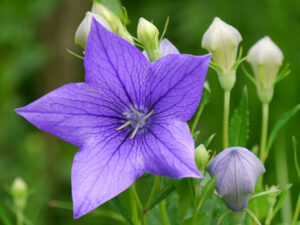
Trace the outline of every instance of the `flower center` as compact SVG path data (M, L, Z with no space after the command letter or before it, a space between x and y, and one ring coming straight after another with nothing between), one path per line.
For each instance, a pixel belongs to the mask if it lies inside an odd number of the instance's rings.
M116 130L120 130L126 127L131 126L132 132L132 136L131 134L130 139L134 138L137 133L138 130L141 129L145 128L146 124L147 124L147 120L154 112L154 110L152 110L147 114L143 112L136 110L132 104L130 104L130 107L131 111L129 112L125 112L122 114L126 117L126 121L125 119L124 124L117 128L116 129Z

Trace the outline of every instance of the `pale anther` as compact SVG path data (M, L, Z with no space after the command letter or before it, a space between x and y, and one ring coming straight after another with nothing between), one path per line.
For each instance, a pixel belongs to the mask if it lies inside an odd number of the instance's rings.
M120 130L128 126L129 125L130 125L135 121L127 121L127 122L120 126L121 127L116 128L116 130Z
M139 112L136 110L132 104L129 105L131 109L136 116L139 116Z

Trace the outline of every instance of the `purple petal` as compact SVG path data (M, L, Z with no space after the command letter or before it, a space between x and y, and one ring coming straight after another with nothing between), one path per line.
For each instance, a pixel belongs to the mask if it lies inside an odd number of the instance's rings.
M105 202L111 199L128 188L135 180L143 174L143 158L140 153L138 139L128 139L128 135L122 139L116 134L110 133L108 132L107 134L98 136L93 139L76 153L73 164L72 171L72 194L73 200L74 218L78 218L86 214Z
M202 94L205 79L210 59L210 55L200 56L196 56L180 54L172 54L164 57L152 63L151 64L152 73L147 80L147 89L146 101L148 105L147 108L153 108L155 115L161 117L176 118L185 121L189 120L195 112L199 104Z
M233 147L225 150L216 156L214 160L208 165L207 169L209 173L212 177L220 174L216 182L216 187L219 194L224 200L228 207L229 208L235 211L239 211L243 209L247 206L249 199L250 195L254 192L255 185L258 178L261 174L265 172L264 166L258 158L252 153L248 150L244 148L238 147Z
M93 20L87 43L84 62L86 74L86 81L87 83L95 86L108 94L117 101L121 101L125 107L129 107L129 103L135 103L139 105L143 102L143 94L145 85L144 81L146 76L148 76L150 65L145 56L134 46L114 33L110 32L106 29L94 19Z
M180 52L178 50L168 39L164 38L161 42L160 44L161 54L162 52L162 57L166 56L170 54L180 54Z
M91 136L100 132L103 127L107 130L114 130L119 124L120 108L117 104L107 103L105 97L100 90L96 90L95 88L84 83L73 83L62 86L28 105L22 108L16 109L16 112L25 118L34 125L40 129L57 136L75 145L80 146Z
M173 119L174 120L154 121L148 129L148 133L141 137L143 147L142 151L144 156L145 164L145 172L146 172L162 176L166 176L174 178L191 177L202 178L202 176L199 172L195 163L194 142L187 123Z

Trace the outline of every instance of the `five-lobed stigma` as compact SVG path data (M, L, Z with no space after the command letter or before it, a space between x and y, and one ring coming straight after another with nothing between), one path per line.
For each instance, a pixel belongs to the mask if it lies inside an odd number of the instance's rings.
M136 110L132 104L130 104L130 109L133 111L129 112L124 112L123 115L126 116L127 121L122 125L120 127L116 128L116 130L120 130L130 125L132 127L133 131L130 137L130 139L133 139L137 133L139 129L141 129L145 127L147 122L147 120L154 112L153 108L148 114L146 114L140 111Z

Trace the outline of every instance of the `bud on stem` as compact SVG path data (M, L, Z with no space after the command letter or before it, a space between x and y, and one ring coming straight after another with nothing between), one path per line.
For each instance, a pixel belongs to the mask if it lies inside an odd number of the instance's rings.
M100 3L94 1L92 8L92 12L101 16L108 22L112 29L112 31L122 37L129 42L133 44L134 44L133 38L132 37L127 30L118 16L110 10Z
M274 87L280 66L282 65L283 55L281 51L274 43L270 38L266 36L253 45L249 51L248 54L247 60L251 65L253 69L256 80L256 83L258 95L261 102L268 104L272 100Z
M162 57L161 48L160 50L159 41L159 32L155 25L148 21L143 18L140 18L138 25L137 32L138 39L139 41L143 46L146 51L150 61L154 61Z

